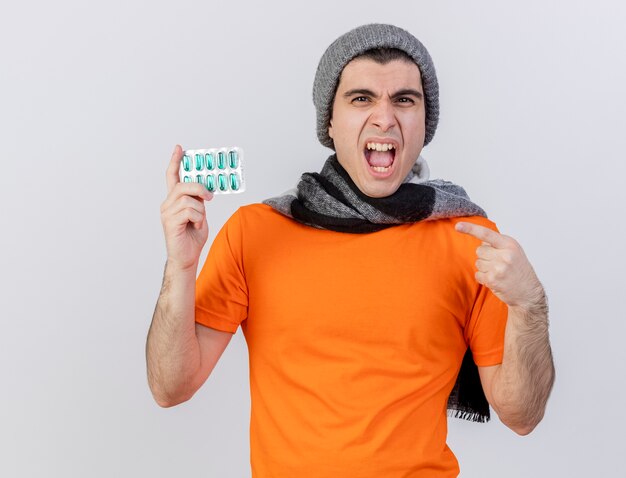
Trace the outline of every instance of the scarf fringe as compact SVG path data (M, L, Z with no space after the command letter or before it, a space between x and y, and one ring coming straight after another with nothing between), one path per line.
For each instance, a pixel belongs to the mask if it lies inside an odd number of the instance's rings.
M452 409L447 409L447 416L453 418L457 418L462 419L473 422L480 423L485 423L490 421L490 416L486 416L480 413L466 410Z

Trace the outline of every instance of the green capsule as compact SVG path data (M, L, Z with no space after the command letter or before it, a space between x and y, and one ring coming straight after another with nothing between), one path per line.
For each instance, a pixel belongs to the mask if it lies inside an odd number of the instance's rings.
M229 175L230 179L230 188L235 191L237 191L239 188L239 182L237 177L236 174L232 173Z
M219 153L218 151L218 158L217 165L219 169L225 169L226 167L226 156L224 152L220 151Z
M191 178L192 177L186 176L185 175L183 181L186 183L188 183L192 181Z
M209 170L213 170L215 167L215 163L214 158L212 153L206 153L205 157L206 163L206 168Z
M218 179L219 189L222 191L226 191L227 189L226 175L224 174L220 174L218 175Z
M215 191L215 179L214 175L211 174L206 176L206 186L208 190L212 192Z
M195 157L195 168L197 171L201 171L203 168L203 155L201 154L196 154Z
M205 177L202 175L197 175L196 178L195 182L200 183L200 184L205 185Z
M191 169L191 159L188 155L184 155L183 158L183 170L189 172Z
M236 150L230 150L228 154L229 160L229 164L230 168L234 169L237 168L238 164L238 155Z

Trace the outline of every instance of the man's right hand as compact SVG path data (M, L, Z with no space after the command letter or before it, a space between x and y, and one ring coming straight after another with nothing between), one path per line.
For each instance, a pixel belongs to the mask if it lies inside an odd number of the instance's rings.
M146 344L146 355L149 386L155 399L160 406L167 407L176 405L190 399L206 380L232 337L232 333L206 327L195 322L196 272L201 251L208 238L208 230L204 202L212 199L213 195L200 183L181 183L179 179L179 169L183 154L182 148L176 144L166 175L168 195L161 207L161 219L165 235L168 257L161 290L153 316Z
M201 251L208 238L208 227L204 202L213 199L213 194L206 187L199 183L180 183L179 170L183 154L181 145L176 145L166 172L166 178L168 195L161 207L161 220L165 235L168 265L180 269L197 268Z

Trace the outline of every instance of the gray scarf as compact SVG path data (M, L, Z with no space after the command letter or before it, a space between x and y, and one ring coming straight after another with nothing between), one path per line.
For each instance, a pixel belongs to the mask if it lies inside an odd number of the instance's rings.
M395 225L444 218L475 215L486 217L486 213L471 201L463 188L450 182L441 180L429 180L429 169L421 155L396 192L390 196L381 198L372 198L362 193L333 154L326 161L320 173L304 173L297 187L279 196L263 201L279 212L303 224L317 228L347 233L365 233L378 231ZM470 349L468 348L454 387L448 401L448 410L454 416L480 422L489 420L489 408Z

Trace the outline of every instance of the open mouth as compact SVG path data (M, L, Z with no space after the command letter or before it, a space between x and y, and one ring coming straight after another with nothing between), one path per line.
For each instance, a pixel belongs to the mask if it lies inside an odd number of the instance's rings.
M396 151L395 145L390 143L384 143L370 142L366 144L364 154L367 162L372 170L378 173L385 173L390 170L394 162Z

